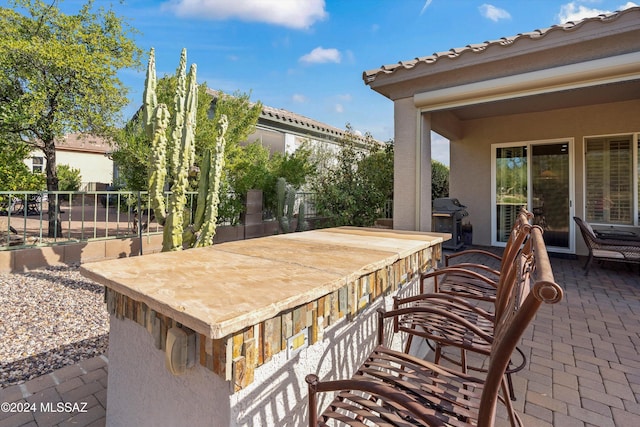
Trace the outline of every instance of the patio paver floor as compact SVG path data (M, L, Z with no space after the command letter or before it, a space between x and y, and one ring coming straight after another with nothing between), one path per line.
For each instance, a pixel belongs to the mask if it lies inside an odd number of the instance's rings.
M513 376L517 399L515 406L526 426L556 426L579 427L640 426L640 275L636 269L630 270L623 265L610 264L592 266L589 276L585 277L582 268L583 260L552 258L555 280L565 288L565 298L561 303L542 307L532 325L527 331L520 346L528 357L528 367ZM53 403L57 402L86 403L81 413L30 412L16 413L0 412L0 427L105 426L105 421L108 360L106 356L99 356L67 367L19 385L0 390L0 402ZM497 425L507 425L506 420L500 419Z

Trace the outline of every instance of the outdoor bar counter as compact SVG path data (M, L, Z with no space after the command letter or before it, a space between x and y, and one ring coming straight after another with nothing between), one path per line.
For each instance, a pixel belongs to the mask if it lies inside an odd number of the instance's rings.
M314 372L322 378L348 377L374 346L377 327L375 309L384 305L389 308L393 295L416 292L419 273L434 267L441 257L441 245L450 235L393 230L341 227L218 244L210 247L91 263L81 266L82 274L105 286L105 299L110 316L107 426L183 425L196 426L297 426L306 424L307 388L303 376Z

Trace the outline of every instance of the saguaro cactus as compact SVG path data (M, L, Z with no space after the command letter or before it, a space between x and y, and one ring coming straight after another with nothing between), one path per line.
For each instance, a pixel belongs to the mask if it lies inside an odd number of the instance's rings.
M199 183L199 195L194 222L189 225L185 218L186 197L189 171L195 161L195 141L197 98L196 65L192 64L188 75L186 75L186 49L182 50L179 66L177 70L177 85L174 101L175 112L172 123L171 137L167 141L166 132L170 118L167 107L163 104L157 105L154 49L151 48L144 94L144 118L147 135L152 141L152 151L150 159L150 202L158 221L163 227L163 251L182 250L184 243L189 247L196 246L205 246L212 243L215 228L219 198L220 176L223 165L224 147L224 137L227 127L226 115L221 120L214 152L205 151L203 161L203 170ZM167 168L171 184L171 192L166 205L164 191L167 184Z

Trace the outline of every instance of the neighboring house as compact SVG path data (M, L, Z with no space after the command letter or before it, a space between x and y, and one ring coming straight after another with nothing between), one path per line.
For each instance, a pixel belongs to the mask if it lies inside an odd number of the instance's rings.
M305 142L314 145L324 144L327 149L336 152L341 145L341 141L345 136L345 131L289 111L264 105L256 126L256 131L248 137L248 141L258 140L264 145L270 148L271 153L293 153ZM364 137L357 135L357 140L364 147L366 146ZM377 145L382 142L373 140Z
M640 117L640 8L635 8L434 54L364 72L363 80L374 90L394 101L395 125L394 228L430 231L432 216L430 170L431 130L450 140L450 195L466 205L473 228L473 244L503 246L512 218L520 205L525 205L536 214L535 221L545 227L545 239L551 251L586 254L584 243L577 237L573 216L579 216L596 225L633 228L639 226L640 189L638 184Z
M340 149L341 141L345 136L346 131L289 111L263 105L262 110L257 122L255 132L249 135L246 142L258 141L272 153L293 153L305 142L313 149L319 149L329 153L335 153ZM357 141L363 148L367 147L365 137L357 136ZM212 90L207 91L215 98L219 96L219 92ZM385 143L375 140L370 141L382 147ZM211 105L215 106L215 102Z
M89 191L104 190L108 184L113 183L113 161L108 154L112 151L111 145L103 139L91 136L81 136L77 134L67 134L63 140L55 143L56 151L56 165L67 165L80 171L82 182L81 191ZM44 172L46 161L44 154L39 150L33 150L31 158L25 161L28 167L34 172Z

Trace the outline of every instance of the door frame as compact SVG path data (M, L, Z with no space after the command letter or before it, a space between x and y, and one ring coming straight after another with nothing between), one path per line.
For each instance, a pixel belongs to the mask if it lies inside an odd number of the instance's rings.
M527 209L532 209L532 188L531 163L532 151L531 147L535 145L542 145L564 143L568 143L569 168L569 248L550 246L548 247L550 252L560 253L575 254L576 249L575 228L575 223L572 219L575 214L575 142L573 137L559 138L540 140L519 141L491 144L491 245L501 247L507 246L505 242L498 242L496 238L497 232L496 175L496 152L498 148L513 147L527 147Z

